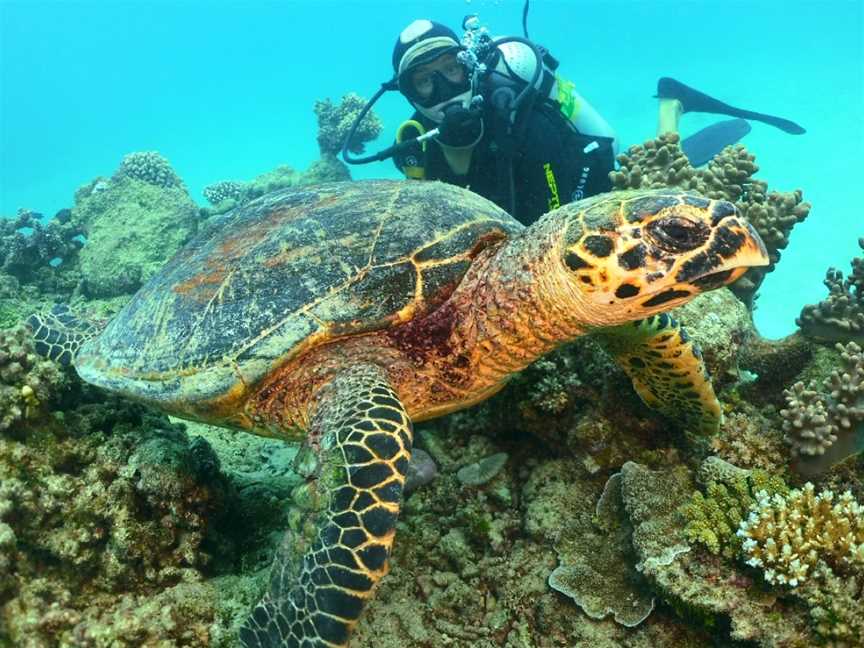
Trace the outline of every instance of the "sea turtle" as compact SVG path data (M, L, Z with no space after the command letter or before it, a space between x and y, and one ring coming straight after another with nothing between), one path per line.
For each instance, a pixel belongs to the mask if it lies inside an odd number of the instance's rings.
M720 411L697 351L677 322L662 312L738 278L750 266L769 263L761 239L729 202L668 190L620 192L598 196L553 210L527 229L490 202L464 189L434 182L367 181L289 189L271 193L229 213L179 252L101 331L90 331L61 311L29 319L40 353L73 363L83 380L156 406L175 415L305 443L297 469L308 479L295 495L305 517L289 531L275 558L269 589L240 631L244 646L345 646L364 605L385 573L412 445L412 423L471 406L500 390L508 378L559 345L589 332L599 336L622 364L646 402L692 426L716 426Z

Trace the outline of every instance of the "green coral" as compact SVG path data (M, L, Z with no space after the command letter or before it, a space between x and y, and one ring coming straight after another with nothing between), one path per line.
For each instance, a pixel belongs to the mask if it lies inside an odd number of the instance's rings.
M72 212L72 221L85 232L87 240L79 255L81 272L83 276L82 287L84 294L92 298L112 297L135 292L149 277L156 273L174 253L197 232L200 211L183 187L158 185L130 175L119 175L99 191L81 191Z
M785 493L788 489L780 477L762 470L739 470L713 471L715 479L708 479L703 490L696 490L689 501L679 509L686 520L684 535L689 543L704 546L710 553L731 559L738 555L741 549L742 540L736 534L742 522L747 516L750 509L757 501L756 494L760 492Z

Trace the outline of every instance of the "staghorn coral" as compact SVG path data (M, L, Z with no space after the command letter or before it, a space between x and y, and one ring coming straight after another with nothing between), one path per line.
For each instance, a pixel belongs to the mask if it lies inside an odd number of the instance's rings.
M667 133L658 138L632 147L618 157L620 169L609 174L615 190L638 188L678 187L687 190L693 190L711 198L732 201L763 238L769 254L770 263L767 268L752 268L732 286L733 293L750 306L757 290L765 275L772 270L780 258L780 251L788 245L788 238L795 224L803 221L809 213L810 204L802 201L802 192L768 192L766 183L752 177L759 171L754 158L743 145L728 146L710 162L705 169L693 169L680 147L680 138L677 134Z
M799 469L805 472L820 472L848 456L861 450L864 439L864 352L854 341L844 346L837 343L836 348L840 356L840 367L834 371L823 381L822 388L798 382L784 392L788 408L781 410L786 442L791 445L793 454L799 461Z
M742 548L749 565L762 568L766 582L794 587L804 582L818 570L841 574L864 573L864 510L848 491L838 496L828 489L816 495L814 485L808 481L801 490L795 489L784 495L776 494L772 496L761 490L757 495L757 502L746 519L742 521L737 534L742 540Z
M833 267L828 269L824 283L829 292L829 296L817 305L805 305L796 321L804 335L820 340L839 342L853 341L864 347L864 255L852 259L852 272L848 278L844 278L843 273ZM864 252L864 237L858 239L858 244Z
M33 347L30 330L20 325L12 329L0 331L0 432L12 429L26 419L33 418L44 408L56 400L58 392L64 387L66 380L65 376L56 365L38 356Z
M119 167L115 173L113 179L125 177L133 178L162 188L179 187L185 190L185 186L166 158L156 151L130 153L124 156Z
M316 101L314 109L318 122L318 131L317 140L322 157L334 156L341 151L353 123L366 104L366 100L354 93L347 93L337 106L328 98ZM365 148L365 143L375 139L380 135L382 128L381 120L371 111L366 115L356 130L353 138L347 147L351 153L358 154L363 152Z

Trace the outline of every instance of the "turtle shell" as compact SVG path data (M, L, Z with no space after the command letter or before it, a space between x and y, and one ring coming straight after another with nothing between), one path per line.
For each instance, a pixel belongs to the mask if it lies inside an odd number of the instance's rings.
M237 209L202 232L144 286L98 336L83 346L74 364L82 378L94 384L185 413L195 413L198 404L242 393L297 354L335 338L391 327L434 309L452 293L479 250L524 228L496 205L466 190L436 182L398 181L368 181L337 183L273 192Z

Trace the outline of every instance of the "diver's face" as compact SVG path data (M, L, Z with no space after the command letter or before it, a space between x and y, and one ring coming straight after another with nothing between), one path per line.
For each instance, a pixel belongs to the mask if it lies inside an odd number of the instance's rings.
M455 53L448 53L426 64L420 65L411 74L411 82L418 97L422 99L429 99L435 91L435 77L436 73L440 74L449 82L456 86L464 84L466 77L466 71L462 64L458 61Z

